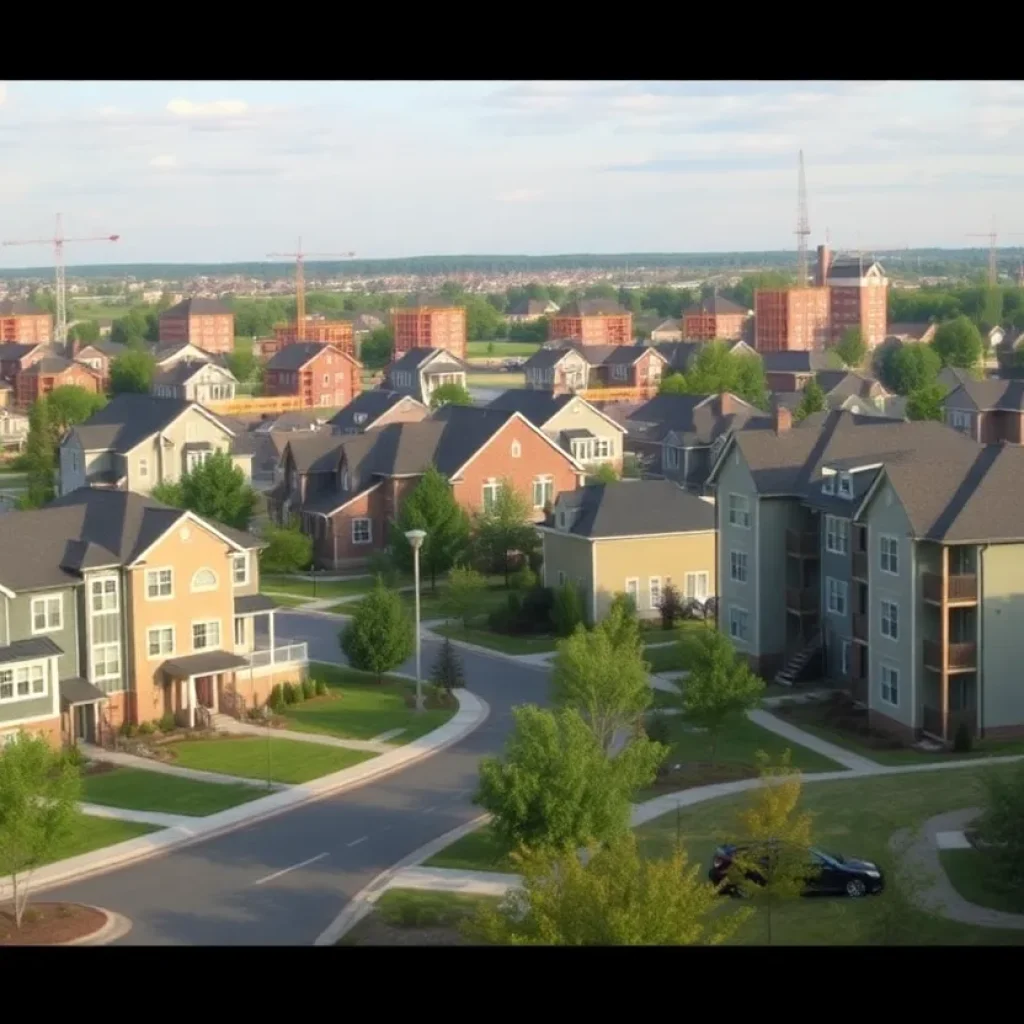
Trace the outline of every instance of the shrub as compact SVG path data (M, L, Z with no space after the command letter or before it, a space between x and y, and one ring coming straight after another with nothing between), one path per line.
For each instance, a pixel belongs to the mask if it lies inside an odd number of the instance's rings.
M151 735L156 731L153 722L141 722L138 728L138 733L141 735Z
M135 724L125 720L120 727L119 731L122 736L128 738L133 738L137 733L137 728Z
M545 632L551 628L551 618L555 595L553 589L540 585L536 585L523 596L522 607L522 615L529 630L536 632Z
M322 679L317 679L314 683L314 687L316 696L327 696L329 692L328 684Z
M973 739L967 721L961 720L955 732L953 748L956 753L966 753L971 752L973 745Z
M282 688L283 702L286 705L292 705L297 703L297 697L294 685L289 682L284 683Z
M316 694L316 689L312 680L304 679L301 685L302 698L306 700L313 698Z
M583 621L583 611L578 588L574 583L568 581L555 592L554 602L551 614L552 624L557 635L563 637L569 637Z
M671 741L671 732L666 714L656 712L648 716L645 727L646 734L649 739L655 742L668 746Z
M158 720L158 728L163 733L171 733L176 727L176 722L173 713L167 712Z
M384 551L379 551L370 556L368 567L371 575L380 579L386 588L392 590L397 588L400 584L400 573L394 558L390 552Z
M81 767L85 764L86 760L76 743L65 748L65 757L68 763L76 767Z
M282 684L275 684L271 691L266 704L274 711L278 710L284 705L285 701Z
M536 586L538 581L536 573L528 566L524 566L512 575L510 582L511 587L515 590L525 592L531 590Z
M678 589L673 584L668 584L665 588L659 606L663 629L670 630L674 628L677 621L682 616L683 606Z

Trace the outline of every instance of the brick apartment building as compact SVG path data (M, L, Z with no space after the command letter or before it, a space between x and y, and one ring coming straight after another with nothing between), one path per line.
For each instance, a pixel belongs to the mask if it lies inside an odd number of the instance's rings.
M345 353L355 356L355 338L353 321L347 320L329 321L321 317L308 316L304 318L302 342L328 344ZM283 347L299 342L297 322L274 325L273 351L276 355ZM269 347L264 343L264 351Z
M16 405L27 409L35 400L59 387L71 385L79 386L93 393L102 392L103 381L101 375L85 365L57 355L46 355L18 373L15 380Z
M0 380L13 387L19 373L28 368L34 362L48 356L55 356L59 353L49 344L33 343L22 344L9 342L0 344Z
M267 396L299 396L303 408L324 407L338 408L348 405L361 389L361 365L354 356L328 345L314 342L298 342L284 346L266 365L264 391Z
M159 317L159 343L188 342L205 351L213 353L224 353L232 351L234 343L234 314L228 306L216 300L201 298L189 298L167 309Z
M887 336L887 303L888 281L880 264L874 259L858 254L833 257L826 245L818 247L817 279L819 284L829 288L831 340L838 342L848 328L859 328L865 343L871 349L883 343Z
M684 310L681 319L681 340L738 340L743 338L751 315L750 311L716 294L703 299L698 303Z
M602 299L584 299L568 304L549 320L548 338L554 341L576 341L583 345L633 345L632 315L616 302Z
M411 349L443 349L464 360L467 354L467 328L465 308L451 305L443 300L436 300L417 298L408 305L390 310L394 337L393 358L397 358Z
M10 300L0 302L0 343L14 342L27 343L49 343L53 337L53 316L30 303Z
M827 286L783 289L759 289L755 291L755 349L759 352L788 351L806 351L826 348L830 341L830 290Z

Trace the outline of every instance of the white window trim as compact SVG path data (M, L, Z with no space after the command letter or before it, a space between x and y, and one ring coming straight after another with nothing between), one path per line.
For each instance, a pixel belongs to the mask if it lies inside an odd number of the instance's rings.
M661 602L663 594L662 583L662 578L659 576L653 576L648 578L648 588L649 610L656 611L660 609ZM657 599L655 599L655 591L657 591Z
M372 519L369 517L356 517L351 520L351 541L353 545L362 545L371 544L373 540ZM356 525L364 522L367 526L367 534L366 539L357 539L356 534Z
M826 577L826 607L827 613L839 617L846 617L849 609L849 591L847 582L831 577ZM833 592L837 597L841 592L843 596L843 607L841 611L837 608L832 607L832 599Z
M510 454L512 458L521 458L521 443L517 440L512 443L510 450Z
M830 473L823 475L822 484L822 492L825 494L831 495L835 493L835 474Z
M547 474L534 477L532 484L532 494L531 498L534 509L543 509L548 503L555 501L554 484L554 479L552 475ZM536 501L538 486L540 488L542 500L539 505ZM550 497L545 497L548 490L548 485L550 485Z
M851 475L847 473L844 473L839 475L837 491L838 496L848 499L852 499L853 495L853 481Z
M883 638L888 639L894 642L898 642L900 631L900 620L899 605L897 601L886 598L880 601L880 633ZM887 613L887 606L895 610L895 619L896 627L895 634L886 631L890 619Z
M680 449L675 446L664 444L665 463L666 469L676 469L679 467L680 459L679 455Z
M215 591L219 585L219 577L215 570L209 567L202 567L193 574L190 583L190 593L203 593ZM213 577L213 582L209 584L197 584L196 579L203 573L209 572Z
M625 579L625 586L624 593L632 599L637 607L639 607L640 601L640 577L630 577ZM631 585L634 585L634 592L631 592Z
M63 611L64 603L62 594L49 594L32 598L30 606L31 635L39 635L61 631L63 627ZM57 602L58 610L58 624L54 626L49 625L49 616L48 605L53 602ZM35 623L37 607L41 602L44 606L44 617L45 623L43 629L37 629Z
M898 668L892 665L882 662L880 666L879 695L881 702L893 707L899 707L900 701L900 677ZM886 697L886 674L888 671L895 679L896 700L894 701ZM891 683L890 688L891 693Z
M711 596L710 591L710 573L706 569L684 573L684 581L683 596L691 600L688 594L689 588L689 582L691 578L695 581L693 599L698 600L706 600ZM700 598L696 595L699 588L696 584L702 576L705 579L704 588L705 598Z
M215 650L222 646L223 640L222 624L220 619L213 619L207 620L192 620L190 624L191 643L192 651L195 652ZM202 647L195 647L195 626L204 626L208 627L216 624L218 633L218 642L212 645L208 644Z
M157 601L172 600L174 597L174 571L172 566L145 570L145 581L146 600L151 601ZM159 588L159 572L170 572L170 593L166 595L158 594L154 596L150 594L150 578L156 575L158 590Z
M493 497L490 504L492 508L497 502L502 482L491 479L484 482L482 489L482 509L486 512L488 508L488 503L487 496L489 491L493 491Z
M849 554L850 535L850 521L842 517L831 515L825 515L825 548L828 553L840 555L845 555ZM835 539L835 545L831 542Z
M0 666L0 675L11 672L12 697L0 697L0 707L25 701L45 699L49 694L52 683L50 678L51 674L47 668L47 660L38 660L14 662ZM30 679L30 692L25 695L18 695L16 677L18 669L27 669L30 673L37 666L42 668L43 674L43 691L39 693L32 693ZM2 726L8 726L9 722L3 722Z
M736 549L730 550L730 580L743 585L747 584L749 577L749 558L747 552ZM742 556L744 560L744 575L742 579L734 573L735 567L738 563L736 556Z
M740 494L730 493L728 497L727 506L728 520L730 525L742 529L749 530L751 517L750 506L750 501L748 497ZM733 508L733 499L744 507ZM734 511L737 515L734 519ZM745 517L745 522L741 521Z
M233 635L235 648L237 649L245 646L247 639L246 618L243 616L236 616L234 620L234 631ZM239 631L241 627L242 637L243 638L239 639Z
M168 623L148 627L146 633L146 644L147 660L152 661L173 656L176 650L176 630L174 624ZM150 637L153 632L162 632L169 629L171 633L171 646L170 650L166 652L160 651L156 654L150 653Z
M117 680L122 679L123 669L123 656L120 641L111 641L92 644L90 648L90 664L91 672L90 681L95 682ZM112 674L100 675L97 670L97 650L112 648L117 648L117 657L118 671Z
M232 554L232 580L234 586L245 586L249 584L250 580L250 563L249 552L244 552ZM235 578L236 569L238 565L244 566L244 577L241 581Z
M735 605L730 605L729 610L728 629L730 638L734 643L745 644L749 644L749 613L747 609L741 606ZM748 636L746 637L740 636L738 632L734 632L734 616L741 615L746 617L746 621Z
M892 535L882 534L879 539L879 563L880 571L891 576L899 576L899 539ZM890 546L888 554L891 560L892 550L895 547L895 554L896 570L894 571L886 567L886 558L885 545L887 541Z

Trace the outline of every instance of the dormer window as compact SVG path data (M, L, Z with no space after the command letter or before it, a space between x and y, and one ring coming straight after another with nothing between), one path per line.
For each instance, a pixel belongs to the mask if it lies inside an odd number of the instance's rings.
M366 422L367 418L367 414L364 412L358 412L354 414L353 419L355 424L360 425Z
M340 477L341 489L346 492L349 490L350 478L348 468L343 468Z
M566 513L563 508L563 510L559 510L557 520L558 518L558 527L561 529L567 529L567 518Z
M844 473L839 476L838 487L838 495L846 498L852 498L853 494L852 478L849 473Z
M822 493L824 494L831 495L835 493L835 474L828 474L823 477L822 488Z

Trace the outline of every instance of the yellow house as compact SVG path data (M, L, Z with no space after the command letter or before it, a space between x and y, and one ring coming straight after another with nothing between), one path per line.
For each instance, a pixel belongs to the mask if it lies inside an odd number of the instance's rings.
M716 595L716 548L715 511L713 502L686 492L667 480L628 480L610 484L589 486L559 495L550 518L542 527L544 585L554 588L574 580L583 592L586 612L593 623L605 616L616 594L627 593L633 598L640 617L657 617L664 591L671 583L684 599L693 598L703 601Z

